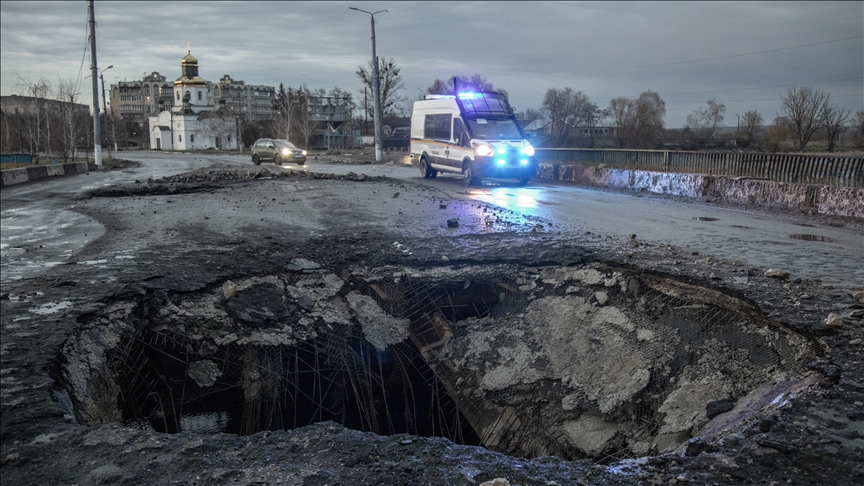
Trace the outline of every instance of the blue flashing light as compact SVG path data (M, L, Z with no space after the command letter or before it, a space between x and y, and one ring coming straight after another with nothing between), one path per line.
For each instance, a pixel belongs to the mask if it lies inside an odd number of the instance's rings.
M497 153L500 154L504 154L506 153L506 149L504 147L500 147L497 149Z
M524 159L522 159L519 161L521 165L528 165L528 160Z
M462 93L459 93L458 95L460 99L474 99L478 97L476 93L470 92L466 92Z
M497 162L498 165L505 165L506 161L503 159L498 159Z

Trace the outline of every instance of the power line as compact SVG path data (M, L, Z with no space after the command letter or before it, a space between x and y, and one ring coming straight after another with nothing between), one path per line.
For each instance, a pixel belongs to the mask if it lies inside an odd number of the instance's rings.
M80 86L82 79L83 64L87 54L88 42L89 38L88 25L89 19L86 14L88 13L85 11L85 25L84 48L82 54L81 62L79 66L79 70L74 89L75 92L79 92Z
M864 76L859 76L857 77L814 82L804 83L799 83L783 85L768 86L749 88L745 88L722 90L703 91L699 92L675 93L668 94L670 93L661 94L661 96L672 96L683 95L704 94L730 92L763 89L786 87L790 87L802 85L820 84L853 80L859 80L864 79Z
M864 35L850 37L802 45L782 48L759 51L750 53L716 57L703 59L683 61L649 65L635 66L637 68L656 67L674 65L700 62L725 59L739 57L749 56L758 54L767 53L813 46L862 38Z
M752 102L775 101L781 100L782 96L771 98L755 99L739 100L719 100L724 104L728 103L737 102ZM674 101L668 101L664 100L665 104L694 104L704 103L704 100ZM837 98L858 97L860 98L863 95L859 94L852 94L840 95L830 94L831 99Z

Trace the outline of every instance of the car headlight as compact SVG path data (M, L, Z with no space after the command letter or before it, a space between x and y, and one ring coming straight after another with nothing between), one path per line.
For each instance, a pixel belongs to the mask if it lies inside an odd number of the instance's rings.
M289 149L285 148L286 149L282 149L282 154L285 155L290 155L291 153L291 151Z
M527 145L521 149L520 150L521 153L526 155L530 157L530 156L534 156L535 152L535 151L534 147L529 144L530 145Z
M303 156L307 155L307 151L303 150L305 151L302 151L302 155L305 155Z
M493 154L493 150L491 146L487 145L478 145L475 150L477 156L488 156Z

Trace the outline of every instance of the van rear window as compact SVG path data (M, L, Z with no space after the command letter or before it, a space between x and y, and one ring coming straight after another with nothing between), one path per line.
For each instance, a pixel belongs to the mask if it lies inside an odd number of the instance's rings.
M424 126L424 138L438 140L450 140L451 136L452 114L438 114L434 115L425 115Z

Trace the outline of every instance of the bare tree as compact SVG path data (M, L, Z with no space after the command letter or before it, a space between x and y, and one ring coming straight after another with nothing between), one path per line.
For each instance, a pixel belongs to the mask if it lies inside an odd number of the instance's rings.
M749 147L752 144L758 140L761 128L764 122L762 115L757 110L752 110L747 112L743 115L741 123L739 127L738 140L738 144L743 148Z
M494 85L481 75L476 73L470 76L464 75L455 75L450 77L445 80L437 79L433 81L432 85L427 88L426 93L429 94L450 95L454 94L457 87L462 92L470 91L481 92L497 92L507 97L507 92L502 89L495 89ZM454 78L456 85L454 87Z
M833 152L835 140L843 129L851 113L849 110L844 110L832 104L828 104L827 99L822 108L820 122L820 127L824 132L828 141L827 152Z
M319 98L327 94L322 88L313 93L304 86L298 90L298 100L299 108L297 111L297 122L295 125L298 136L301 142L300 144L303 148L308 150L312 139L317 132L321 129L321 124L310 116L309 102L311 97L318 95Z
M405 86L400 73L401 69L395 63L393 59L379 58L380 113L382 117L403 111L401 104L406 100L397 93ZM361 79L368 90L370 98L374 98L373 94L373 65L370 59L367 67L359 66L355 74ZM369 102L370 110L369 116L374 116L374 102Z
M61 102L58 106L59 110L62 132L62 155L64 162L71 156L74 162L77 143L84 128L89 121L83 117L81 112L76 107L80 94L76 82L69 79L64 80L59 80L57 91L54 96Z
M541 110L544 119L549 120L548 128L549 134L549 144L554 147L569 147L573 146L578 135L578 130L592 124L597 107L595 104L591 103L587 96L580 91L575 91L568 87L562 89L550 88L546 93Z
M665 103L656 92L647 91L640 94L639 99L633 100L621 97L613 99L605 112L615 125L619 146L630 148L643 148L652 149L657 147L664 129L664 119L666 112Z
M798 150L803 151L809 141L820 127L820 122L824 106L828 103L829 95L821 90L810 87L790 88L787 95L782 97L781 113L788 129L797 138Z
M517 118L519 119L521 125L524 127L529 125L535 121L544 118L541 110L530 108L517 114Z
M780 150L782 143L788 140L790 134L789 127L790 122L782 117L776 117L772 125L767 128L764 135L764 144L771 152L777 152Z
M30 109L22 113L22 120L28 134L28 140L30 144L30 153L36 153L43 149L50 152L49 140L50 126L47 122L47 100L52 90L50 83L44 78L34 81L23 78L20 74L15 73L19 81L16 86L19 91L31 98Z
M289 87L287 91L281 82L277 90L275 98L271 103L271 118L273 122L273 128L276 132L276 138L280 138L289 140L292 133L292 123L298 109L297 105L299 100L299 95ZM303 88L298 88L299 92Z
M609 106L605 111L606 116L610 119L616 130L615 130L619 148L624 148L628 143L630 134L628 133L631 128L634 108L634 104L632 100L623 97L619 97L611 100Z
M692 114L688 115L686 121L684 128L688 130L692 135L697 146L701 147L714 136L717 127L723 121L724 115L726 109L724 103L718 103L713 99L707 101L707 107L695 110Z
M640 94L640 97L636 100L635 119L632 142L634 148L644 148L653 149L657 147L664 130L664 119L666 112L665 103L656 92L647 91Z
M856 112L855 117L852 122L853 126L854 137L856 142L859 146L864 147L864 110L860 110Z

